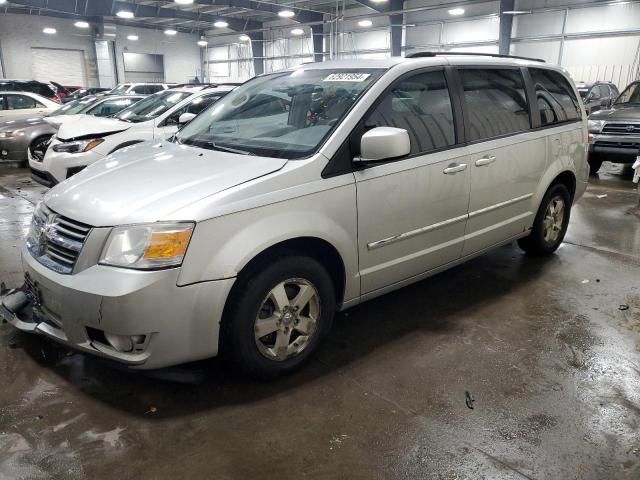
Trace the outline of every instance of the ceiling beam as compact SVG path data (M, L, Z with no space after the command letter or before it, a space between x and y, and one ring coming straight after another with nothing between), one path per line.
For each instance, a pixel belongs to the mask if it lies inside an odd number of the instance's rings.
M228 23L230 29L236 31L253 30L262 28L261 22L201 13L193 11L139 4L117 0L11 0L11 4L40 10L38 14L45 15L52 11L52 16L60 16L55 14L66 14L79 17L100 16L115 16L119 10L130 10L136 17L149 18L159 18L194 21L212 24L217 21L224 21Z
M278 5L249 0L194 0L197 5L216 6L235 7L270 14L277 16L279 11L286 9L293 10L297 15L290 19L301 23L323 21L323 13L300 8L292 7L285 5Z

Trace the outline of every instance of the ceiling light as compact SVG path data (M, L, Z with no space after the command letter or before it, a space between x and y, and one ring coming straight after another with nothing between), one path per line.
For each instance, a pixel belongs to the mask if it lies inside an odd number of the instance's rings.
M128 34L127 39L132 41L136 41L140 38L136 35L129 35Z
M216 21L215 23L214 21L214 26L218 28L224 28L228 27L228 22L224 21Z
M4 2L5 4L7 0L0 0L0 5L4 4Z
M295 28L291 30L291 34L296 35L300 35L304 34L304 30L299 28Z
M282 10L278 12L278 16L282 18L291 18L295 16L295 12L291 10Z
M163 32L167 35L173 36L177 34L177 31L173 29L168 29Z
M370 0L374 3L383 3L387 1L388 0Z
M501 13L508 15L515 15L531 13L530 11L518 10L507 10L509 11L504 11Z
M134 12L121 10L116 13L116 17L117 16L121 18L128 19L134 18L134 14L132 13Z
M194 3L194 0L175 0L173 1L177 4L185 5L192 4Z
M77 21L73 24L78 28L89 28L89 23L85 21Z
M56 34L57 30L55 28L47 27L43 29L43 33L48 34Z
M456 8L455 8L448 10L448 13L453 16L459 16L464 14L465 12L465 11L463 8L459 7Z
M358 22L358 25L361 27L371 27L372 25L372 21L370 20L362 20Z
M209 43L205 40L200 40L197 42L197 46L198 45L202 47L206 47L208 44Z
M244 34L242 35L240 35L239 38L240 41L250 41L250 37L248 35Z

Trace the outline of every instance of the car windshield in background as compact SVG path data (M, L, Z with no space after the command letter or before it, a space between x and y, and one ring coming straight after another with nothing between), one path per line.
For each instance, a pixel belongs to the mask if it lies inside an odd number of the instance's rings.
M138 123L154 119L185 99L192 94L188 92L176 92L171 90L152 95L129 107L118 113L114 117L127 122Z
M578 89L578 91L582 99L585 99L589 91L588 89Z
M126 93L126 92L131 86L131 84L122 84L111 90L110 93L115 94L121 94Z
M632 83L620 94L615 103L616 105L625 104L640 104L640 83Z
M327 136L334 130L348 110L352 107L362 94L383 73L382 69L356 69L350 70L314 69L306 70L301 68L291 72L278 73L257 78L237 88L186 125L176 136L176 142L210 149L290 159L303 158L314 152Z
M92 103L96 101L96 97L84 97L81 99L75 100L68 103L50 113L49 116L67 115L71 115L79 113Z

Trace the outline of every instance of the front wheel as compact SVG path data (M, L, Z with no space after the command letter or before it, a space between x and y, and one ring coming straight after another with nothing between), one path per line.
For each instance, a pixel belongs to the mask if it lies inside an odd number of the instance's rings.
M529 236L518 240L519 245L526 253L536 255L544 255L553 253L561 244L565 236L569 224L571 207L571 197L567 187L563 184L555 184L550 187L543 199L535 218L533 227Z
M222 354L250 375L262 378L272 378L294 371L310 356L330 329L335 309L335 292L331 278L324 267L313 258L291 254L280 257L242 279L232 297L223 321Z

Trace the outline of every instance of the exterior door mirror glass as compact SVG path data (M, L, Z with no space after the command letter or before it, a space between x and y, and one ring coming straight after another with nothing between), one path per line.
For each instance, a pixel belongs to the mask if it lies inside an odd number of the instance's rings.
M183 125L190 122L196 115L192 113L188 112L184 112L186 113L181 114L178 120L178 125L182 126Z
M371 162L389 160L403 157L409 155L411 151L411 146L408 132L404 129L389 127L376 127L366 132L361 139L361 156L353 160L360 162Z

